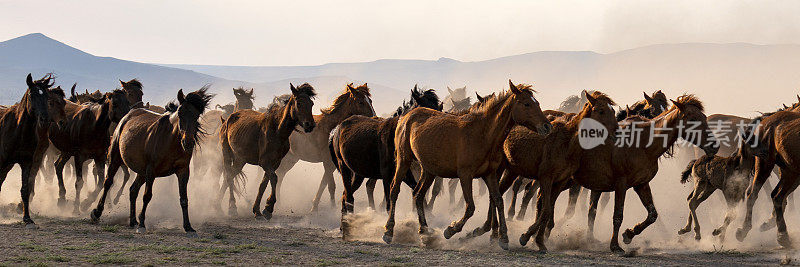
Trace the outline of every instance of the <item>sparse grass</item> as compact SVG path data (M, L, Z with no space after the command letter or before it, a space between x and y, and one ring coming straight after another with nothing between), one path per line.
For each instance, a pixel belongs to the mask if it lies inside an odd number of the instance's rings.
M214 239L225 239L228 237L225 234L221 233L214 233L213 236Z
M316 265L321 266L329 266L341 264L340 262L332 260L324 259L318 259L317 262L318 264Z
M417 253L423 250L417 247L413 247L409 249L409 252L413 253Z
M50 266L45 263L41 262L34 262L34 263L27 265L30 267L43 267Z
M195 251L198 249L196 248L180 246L163 245L151 244L145 245L135 245L128 248L129 251L151 251L159 253L166 254L173 253L179 251Z
M287 245L291 247L297 247L306 246L306 244L302 242L297 241L293 241L295 242L292 242L288 244Z
M212 261L212 264L217 265L226 265L228 264L224 261Z
M43 252L48 250L47 248L42 246L26 242L22 242L17 245L25 249L33 251Z
M102 244L98 242L94 242L81 246L66 246L62 247L62 249L67 250L72 250L70 251L79 250L87 250L94 249L102 247Z
M117 233L120 229L121 228L117 225L106 225L102 226L102 231L113 233Z
M718 249L716 246L713 246L713 250L709 251L705 251L702 253L709 255L722 255L727 256L746 257L751 255L751 254L744 252L738 251L734 249L726 249L722 246L721 245Z
M395 262L399 263L408 262L410 259L406 257L391 257L393 258L389 258L389 261Z
M271 264L282 264L283 262L283 258L275 256L273 257L271 257L267 258L267 261Z
M353 251L355 252L354 253L366 255L375 256L380 256L380 254L379 253L363 250L357 249Z
M33 262L37 260L39 258L27 256L18 256L10 258L10 260L18 263Z
M45 259L49 261L58 262L70 262L71 260L71 259L65 256L57 255L50 255L52 256L47 256Z
M127 264L136 262L136 259L128 257L121 253L106 253L98 255L92 255L88 257L87 262L94 264Z

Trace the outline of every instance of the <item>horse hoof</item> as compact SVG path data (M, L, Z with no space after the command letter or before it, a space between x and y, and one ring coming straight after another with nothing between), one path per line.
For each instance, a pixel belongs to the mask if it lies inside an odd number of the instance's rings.
M530 238L530 236L523 234L522 236L521 234L519 241L520 245L524 247L526 245Z
M99 220L99 216L100 218L99 212L97 209L93 209L91 213L90 214L90 223L92 224L96 224Z
M39 228L35 223L31 222L32 223L26 223L26 229L33 230L35 230Z
M701 240L701 236L698 232L698 234L696 234L695 239L696 240L698 241Z
M776 223L774 221L770 221L762 224L759 228L760 231L763 232L768 231L776 227Z
M136 233L143 234L147 233L146 232L146 228L141 226L140 226L136 229Z
M715 229L712 233L713 236L717 236L721 234L722 232L722 230L720 229Z
M687 233L691 230L687 229L680 229L677 233L679 234L677 235L682 235Z
M792 248L792 243L787 233L779 233L778 236L777 240L780 245L785 248Z
M504 250L509 250L509 242L508 238L501 238L499 241L499 246Z
M385 233L383 237L383 241L387 244L391 244L393 238L393 234L388 232L386 233Z
M743 230L745 229L739 228L741 229L737 229L736 233L736 237L739 242L743 242L743 241L747 235L747 231Z
M188 231L190 232L186 232L187 239L188 238L193 238L191 239L197 238L199 237L196 231Z
M612 253L613 253L620 256L624 256L625 254L625 250L624 250L618 245L612 245L611 248Z
M272 213L270 212L266 212L266 210L263 214L263 219L265 219L267 221L271 220L272 216Z
M457 232L453 229L454 228L449 226L444 232L443 234L446 239L449 239Z
M623 242L626 244L630 244L632 240L632 239L635 235L631 229L626 229L622 236L623 236Z
M238 217L238 211L234 208L230 208L228 211L228 215L231 217Z
M67 203L66 199L59 198L57 204L58 207L62 209L66 207Z

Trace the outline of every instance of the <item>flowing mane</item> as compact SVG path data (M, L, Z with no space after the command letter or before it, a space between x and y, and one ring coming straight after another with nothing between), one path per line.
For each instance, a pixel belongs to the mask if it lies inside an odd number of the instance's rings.
M361 95L363 96L370 97L371 95L370 91L366 84L361 85L357 87L352 87L352 83L347 86L353 89L347 89L343 92L335 99L333 104L329 107L321 110L322 114L330 114L337 110L338 108L342 107L347 100L351 96L351 92L357 95Z
M486 113L490 109L506 101L506 100L514 95L510 90L502 92L498 95L487 100L481 105L477 105L470 109L466 114L479 114ZM537 92L531 88L532 86L528 84L517 84L516 87L521 91L526 91L532 94Z

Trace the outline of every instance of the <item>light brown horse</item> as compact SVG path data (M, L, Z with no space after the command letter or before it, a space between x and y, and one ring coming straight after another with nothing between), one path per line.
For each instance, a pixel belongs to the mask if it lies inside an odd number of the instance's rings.
M108 152L109 167L101 196L96 208L91 213L91 222L96 223L102 215L107 195L112 186L116 171L123 164L135 172L136 178L130 188L130 228L138 225L137 232L142 233L146 231L146 211L153 194L153 184L156 177L177 176L180 203L183 217L183 227L189 237L198 236L189 222L187 185L190 177L189 163L198 140L203 134L202 126L199 122L199 118L213 96L207 93L208 85L186 95L180 89L177 93L177 104L172 104L173 109L165 114L156 113L140 108L132 110L120 121L114 133ZM140 188L146 184L143 200L143 205L137 222L136 215L136 202Z
M306 133L294 132L289 138L291 145L290 150L282 160L276 172L278 176L278 191L287 172L300 160L313 163L323 163L324 172L317 191L312 203L312 211L317 210L323 191L327 187L330 195L331 205L335 206L335 181L333 175L335 168L328 147L328 140L331 132L339 123L353 115L376 116L372 105L371 94L366 83L357 87L350 83L346 87L343 93L338 96L330 107L322 110L320 115L314 115L314 120L317 126L314 130ZM275 100L284 101L279 99Z
M741 228L737 229L736 236L739 241L743 241L752 226L752 211L754 204L758 197L758 193L766 180L776 165L780 168L780 180L771 194L774 208L773 212L777 222L777 240L780 245L787 248L792 248L792 243L787 231L784 216L787 196L797 188L800 175L800 167L798 163L800 159L800 138L797 137L797 133L800 128L800 112L793 111L780 111L773 114L765 114L755 120L760 122L756 135L757 139L753 152L756 156L755 173L747 193L746 201L747 207L744 221Z
M224 180L230 189L230 209L236 209L234 193L234 178L239 177L243 178L242 169L245 164L257 165L262 168L265 172L253 205L253 212L256 218L270 219L276 202L276 190L277 176L275 172L284 157L290 148L289 137L295 130L297 126L301 126L305 132L311 132L315 128L316 123L312 115L313 99L316 94L313 87L306 83L296 88L290 83L292 96L286 104L273 104L267 113L261 113L251 110L244 110L235 112L223 123L219 133L222 150L223 170ZM259 208L263 194L269 182L272 184L272 190L262 214Z
M578 169L573 177L578 184L592 191L593 204L590 208L589 224L590 234L593 229L594 215L596 208L596 199L599 199L599 192L614 192L615 201L613 217L613 232L610 245L611 250L616 253L624 253L618 242L619 229L622 223L624 202L627 190L632 187L648 212L647 218L633 228L625 230L623 240L626 244L630 243L633 237L639 234L656 221L657 215L649 183L655 176L658 170L658 159L670 149L680 137L703 149L708 156L716 154L718 147L708 126L701 102L694 95L684 95L673 101L673 106L653 119L648 120L642 117L630 117L621 125L616 137L618 145L610 146L600 146L592 150L585 151ZM633 136L640 130L640 138L623 138ZM681 130L680 126L693 131ZM543 232L545 227L541 227L538 231ZM537 244L541 241L537 235Z
M55 164L59 187L59 196L58 203L62 205L67 202L65 196L66 192L63 179L63 169L68 160L74 157L75 167L75 197L73 213L77 214L80 210L80 195L83 184L83 163L88 160L94 160L96 173L103 175L107 157L107 150L111 140L109 133L111 127L122 119L130 109L130 104L124 91L118 89L105 94L102 99L102 104L89 103L82 105L78 105L72 102L67 102L65 107L66 113L66 118L64 122L57 125L51 125L49 131L49 141L61 152ZM97 182L95 190L86 201L86 207L93 202L100 190L103 181L102 176Z
M596 145L610 145L613 141L613 133L617 127L613 106L615 103L606 94L596 91L590 94L584 92L587 102L579 113L566 121L560 120L555 120L553 130L547 135L538 134L523 127L514 127L503 143L503 151L508 172L503 177L500 184L500 193L504 192L519 175L536 180L540 184L539 195L542 200L555 199L554 195L569 187L573 173L578 169L583 153L595 148L583 146L581 138L588 134L588 128L583 128L583 124L592 122L598 124L597 128L591 128L597 131L598 138L602 138ZM553 205L544 203L538 213L536 223L520 238L522 245L533 233L537 226L549 222L553 212ZM482 234L489 230L494 219L494 213L490 213L485 224L474 231L469 237ZM537 242L541 251L546 251L545 245ZM502 217L502 206L499 213Z
M23 220L27 228L37 228L34 222L30 217L29 200L33 176L36 168L41 162L37 162L37 150L41 151L41 136L37 133L37 129L41 129L47 126L52 122L59 122L63 117L58 118L59 114L50 115L50 110L61 110L59 115L63 115L63 106L59 107L54 103L48 101L53 77L51 73L41 79L34 81L30 73L26 78L28 88L18 103L0 110L0 175L0 187L4 181L8 172L15 164L19 164L21 169L21 192ZM63 90L60 95L63 97Z
M502 198L499 192L496 170L502 159L501 146L513 125L522 125L543 134L548 132L551 126L541 111L539 104L528 85L515 85L509 80L510 90L485 103L482 107L467 114L458 116L424 108L415 109L399 120L395 135L395 152L397 164L390 194L390 214L383 239L388 243L392 241L395 220L396 204L400 188L400 183L409 169L412 161L416 159L422 167L420 183L415 190L414 198L418 214L421 234L427 234L427 224L424 213L425 195L436 176L451 178L459 178L467 207L463 218L451 224L444 233L445 238L449 238L461 230L468 219L473 215L475 207L472 197L472 182L475 177L482 177L489 188L490 197L498 212L502 214ZM504 217L501 215L499 245L507 250L508 240Z

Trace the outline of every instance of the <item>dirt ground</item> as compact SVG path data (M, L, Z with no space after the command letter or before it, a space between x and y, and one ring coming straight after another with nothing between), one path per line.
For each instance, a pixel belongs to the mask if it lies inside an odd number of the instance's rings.
M98 225L90 225L87 219L62 219L36 216L40 229L28 230L20 223L7 223L0 225L0 235L4 239L0 244L0 265L163 265L367 265L376 266L419 265L590 265L777 265L785 258L792 258L793 253L772 248L744 251L721 249L702 251L677 251L673 249L638 248L635 256L627 257L613 255L607 251L607 243L580 245L578 249L571 249L550 238L552 243L557 247L547 254L536 253L531 246L521 248L512 237L511 251L503 251L486 238L466 242L479 243L472 249L445 247L439 248L425 248L410 238L395 237L400 244L387 245L379 241L342 241L338 228L302 227L315 220L328 220L330 216L298 216L278 215L268 222L242 217L229 220L210 220L194 226L201 236L195 239L186 238L180 227L157 228L151 226L146 234L138 234L125 226L127 219L124 215L118 214L102 220ZM398 224L397 236L413 236L415 223L408 221ZM628 251L637 249L628 247Z

